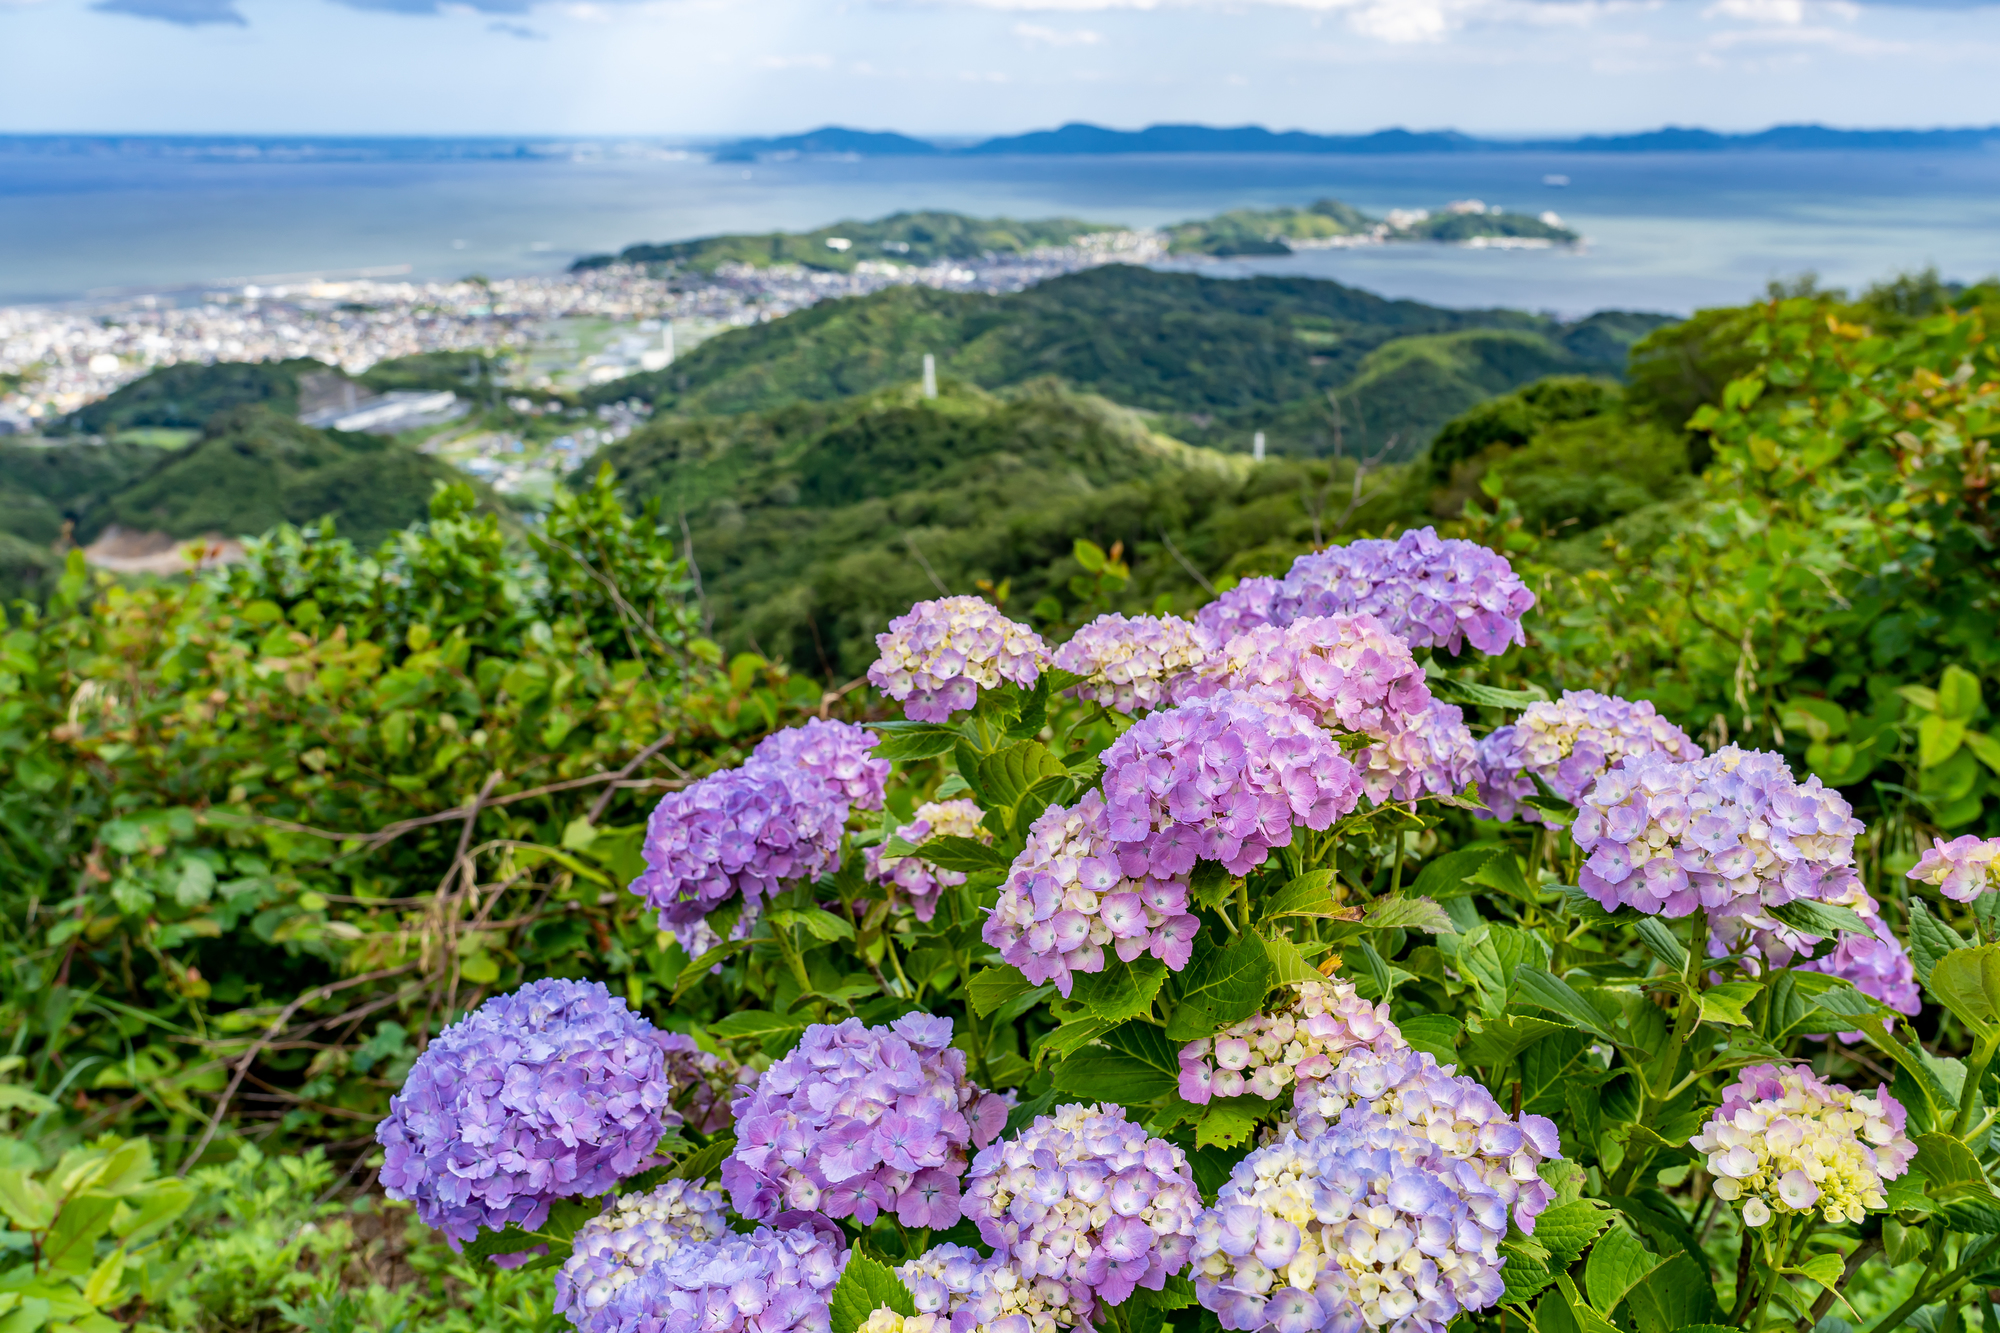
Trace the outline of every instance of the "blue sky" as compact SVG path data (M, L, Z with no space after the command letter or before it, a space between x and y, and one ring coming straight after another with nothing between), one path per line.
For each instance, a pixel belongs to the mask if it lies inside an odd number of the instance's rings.
M558 0L0 0L0 131L636 134L694 136L787 132L830 122L924 134L975 135L1050 126L1072 118L1133 127L1163 119L1353 132L1397 124L1503 134L1640 129L1673 122L1736 130L1805 119L1858 127L2000 123L2000 4L1855 3L1851 0Z

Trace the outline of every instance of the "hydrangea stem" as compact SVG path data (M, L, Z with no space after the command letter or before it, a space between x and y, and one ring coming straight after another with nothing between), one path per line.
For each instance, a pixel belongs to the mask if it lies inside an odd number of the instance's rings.
M2000 1034L1978 1038L1967 1069L1960 1104L1952 1132L1962 1138L1971 1126L1972 1119L1978 1105L1979 1089L2000 1045Z

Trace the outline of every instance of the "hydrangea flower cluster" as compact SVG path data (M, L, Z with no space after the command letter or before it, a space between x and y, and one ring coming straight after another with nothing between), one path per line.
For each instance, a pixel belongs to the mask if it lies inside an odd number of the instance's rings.
M706 1242L680 1244L611 1292L606 1302L589 1313L587 1322L571 1317L585 1333L663 1333L697 1329L702 1333L830 1333L830 1299L848 1258L835 1229L804 1227L780 1230L765 1227L750 1235L725 1234Z
M670 1124L676 1123L657 1030L599 983L548 978L491 1000L438 1035L419 1057L376 1134L386 1153L379 1179L390 1198L414 1203L420 1220L444 1233L455 1249L484 1229L539 1228L555 1199L602 1194L643 1167Z
M718 941L702 919L739 893L745 903L734 937L745 938L756 920L759 904L789 880L814 878L838 867L841 836L851 811L881 809L890 764L871 755L877 739L865 729L848 723L813 719L804 726L775 733L761 741L743 766L711 775L663 798L651 816L643 849L648 869L628 887L659 911L661 928L674 932L689 953L698 954Z
M882 809L891 763L875 755L878 737L864 727L843 721L814 718L799 727L776 731L756 745L746 765L801 771L817 781L830 799L845 803L850 809L868 811Z
M944 870L917 856L884 856L880 844L864 849L869 881L893 883L907 897L919 921L932 921L941 890L964 884L967 877L963 873ZM991 834L982 826L983 812L976 802L964 798L940 802L927 802L916 809L912 822L896 827L895 837L917 847L930 837L961 836L991 843Z
M1704 752L1686 733L1659 715L1653 704L1584 690L1564 692L1557 701L1532 703L1514 723L1494 729L1478 746L1480 792L1495 819L1547 822L1542 812L1519 802L1537 793L1533 778L1538 775L1560 798L1575 805L1604 772L1628 757L1661 751L1682 762L1700 759Z
M556 1274L554 1309L580 1328L595 1333L599 1313L612 1299L614 1293L684 1244L709 1242L730 1233L721 1192L699 1181L673 1180L645 1193L621 1196L606 1211L584 1223L572 1239L572 1254Z
M1024 1279L1048 1279L1068 1286L1071 1306L1088 1319L1099 1302L1117 1306L1139 1286L1156 1291L1186 1266L1202 1204L1183 1151L1169 1142L1150 1137L1115 1105L1071 1104L1039 1118L1013 1138L980 1152L971 1169L966 1207L983 1240Z
M1453 1167L1382 1116L1364 1111L1312 1139L1287 1138L1254 1151L1238 1163L1200 1227L1193 1255L1197 1298L1227 1330L1337 1333L1392 1326L1400 1333L1441 1333L1461 1311L1490 1307L1505 1289L1497 1245L1506 1232L1506 1210L1497 1200L1465 1185Z
M685 1125L708 1136L727 1128L732 1122L729 1106L742 1067L734 1060L701 1049L689 1035L662 1032L656 1038L663 1052L666 1076L672 1089L672 1106Z
M1271 607L1281 585L1276 578L1260 576L1243 580L1197 611L1195 621L1197 629L1212 646L1221 647L1238 634L1271 623Z
M2000 838L1979 839L1971 835L1963 835L1947 842L1940 838L1934 839L1934 846L1925 850L1916 866L1907 873L1908 878L1936 886L1944 896L1959 902L1971 902L1982 894L2000 886L2000 867L1995 864L2000 858Z
M1236 1097L1251 1093L1271 1102L1290 1088L1297 1103L1316 1108L1315 1088L1350 1050L1364 1046L1384 1053L1406 1046L1390 1017L1388 1004L1374 1005L1359 997L1352 982L1329 980L1293 984L1291 999L1273 1012L1259 1014L1184 1046L1180 1053L1179 1095L1190 1103L1205 1105L1214 1097Z
M895 1269L911 1295L919 1315L900 1324L900 1333L987 1333L1047 1333L1084 1324L1088 1313L1073 1300L1069 1285L1052 1277L1025 1275L1005 1257L983 1258L973 1248L941 1243L917 1259ZM885 1319L877 1333L899 1333L898 1328Z
M1127 876L1180 877L1190 872L1198 859L1219 861L1233 874L1242 874L1261 863L1272 848L1289 845L1295 824L1321 831L1354 808L1360 796L1359 774L1331 736L1273 697L1227 689L1145 717L1102 752L1109 839L1118 846L1120 865Z
M1067 693L1125 714L1163 706L1169 699L1172 681L1203 663L1208 653L1208 643L1196 626L1178 618L1149 616L1128 617L1113 613L1102 615L1080 628L1053 656L1054 667L1087 677Z
M1362 775L1363 791L1378 805L1394 800L1412 802L1425 795L1451 795L1461 792L1479 776L1476 743L1465 724L1461 708L1434 699L1410 718L1406 728L1364 749L1358 757L1365 765Z
M1180 693L1187 700L1216 692L1217 687L1281 697L1323 728L1385 737L1403 731L1432 700L1423 674L1406 643L1389 633L1373 615L1332 615L1301 618L1281 628L1274 625L1249 630L1231 639L1208 660L1199 681L1190 681Z
M1528 1234L1554 1194L1538 1173L1541 1162L1561 1157L1554 1124L1541 1116L1509 1117L1477 1081L1453 1075L1427 1054L1377 1044L1354 1047L1309 1094L1301 1087L1297 1130L1243 1158L1201 1224L1193 1256L1198 1299L1230 1330L1341 1331L1392 1326L1402 1333L1440 1333L1459 1312L1491 1306L1504 1288L1498 1246L1511 1218Z
M1110 817L1102 795L1093 788L1072 807L1050 806L1031 826L1024 850L1017 856L982 932L983 938L1034 985L1054 982L1064 996L1071 994L1074 972L1099 973L1108 947L1126 962L1149 952L1176 972L1187 965L1200 923L1189 911L1187 875L1154 875L1142 855L1123 856L1110 838Z
M915 604L909 612L892 620L887 631L876 638L880 656L867 673L870 683L904 705L906 715L913 720L939 723L976 705L979 690L998 688L1003 681L1032 686L1050 659L1041 637L976 596L952 596Z
M1777 1213L1806 1214L1817 1209L1829 1223L1860 1222L1868 1211L1887 1207L1882 1183L1903 1175L1918 1150L1905 1131L1905 1111L1883 1086L1871 1098L1819 1079L1806 1065L1748 1067L1724 1092L1724 1101L1689 1144L1704 1155L1718 1198L1741 1201L1742 1219L1753 1228L1764 1225Z
M1008 1106L998 1095L980 1092L967 1082L965 1052L950 1047L952 1020L913 1012L885 1028L868 1028L859 1019L808 1027L796 1048L772 1066L734 1105L738 1141L720 1174L739 1215L768 1222L785 1210L801 1210L871 1225L881 1211L893 1211L905 1227L949 1228L960 1216L960 1177L965 1173L968 1145L990 1143L1004 1125Z
M1395 540L1367 539L1301 556L1292 566L1271 603L1270 621L1282 625L1306 616L1365 613L1379 617L1390 632L1414 647L1439 647L1456 655L1468 639L1482 652L1498 653L1525 640L1520 622L1536 600L1503 556L1469 541L1438 538L1433 528L1407 531Z
M1845 799L1812 776L1796 782L1781 756L1730 747L1698 760L1682 761L1663 750L1635 756L1605 773L1583 797L1572 833L1578 847L1589 854L1578 883L1607 910L1626 904L1641 911L1679 918L1703 906L1714 921L1733 917L1759 929L1779 926L1763 908L1801 899L1844 901L1860 891L1851 849L1862 828Z

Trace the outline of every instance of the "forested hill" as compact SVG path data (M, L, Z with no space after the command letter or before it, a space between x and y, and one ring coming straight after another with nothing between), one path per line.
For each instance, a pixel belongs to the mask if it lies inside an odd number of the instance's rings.
M925 352L936 354L941 373L991 390L1049 376L1125 405L1159 413L1161 430L1193 443L1243 451L1260 429L1273 451L1321 455L1333 450L1336 399L1343 449L1410 458L1452 417L1489 397L1550 374L1621 375L1630 344L1670 320L1662 316L1608 311L1574 323L1505 309L1464 311L1387 299L1328 280L1270 277L1222 279L1113 264L1061 277L1012 295L948 293L913 285L831 302L711 339L664 371L622 379L594 391L602 401L640 396L661 409L688 415L772 410L790 403L834 400L917 379Z

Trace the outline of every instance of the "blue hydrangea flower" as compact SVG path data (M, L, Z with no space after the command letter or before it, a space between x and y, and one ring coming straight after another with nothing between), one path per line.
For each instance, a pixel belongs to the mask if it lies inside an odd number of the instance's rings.
M419 1219L443 1232L456 1248L483 1228L540 1227L554 1199L599 1195L645 1167L674 1115L658 1031L600 984L550 978L494 998L438 1035L419 1057L376 1134L386 1153L380 1177L388 1197L414 1203Z
M579 1320L575 1308L567 1312L583 1333L830 1333L830 1300L849 1257L837 1228L827 1224L779 1230L765 1227L750 1235L725 1234L706 1242L680 1244L608 1294L606 1301Z
M702 1181L671 1180L649 1192L620 1196L605 1211L579 1228L572 1240L572 1254L556 1273L554 1310L582 1329L593 1329L598 1312L611 1301L615 1293L682 1245L709 1242L731 1233L721 1192Z

